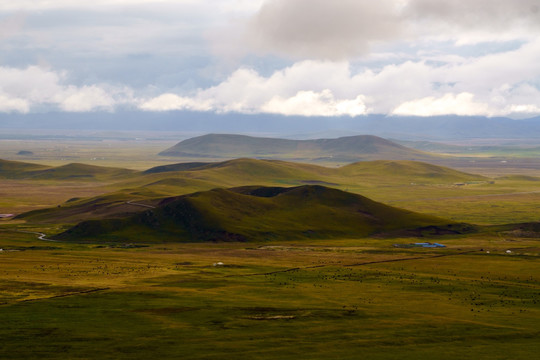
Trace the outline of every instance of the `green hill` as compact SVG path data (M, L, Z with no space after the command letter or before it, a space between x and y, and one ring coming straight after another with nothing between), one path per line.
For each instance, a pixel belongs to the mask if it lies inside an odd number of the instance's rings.
M89 174L78 179L93 179L91 170L95 170L93 175L113 183L108 188L117 190L96 197L73 200L52 208L38 210L22 214L17 217L31 222L48 223L75 223L86 220L116 217L123 217L128 213L142 212L146 208L129 205L129 201L156 203L156 199L193 193L197 191L206 191L219 187L230 188L255 184L262 186L284 186L321 185L344 189L351 189L355 192L366 193L376 196L371 189L382 184L402 190L402 186L412 183L427 184L452 184L457 182L480 181L486 180L480 176L461 172L448 168L415 161L382 161L360 162L337 168L333 168L275 160L237 159L222 162L197 164L197 166L180 164L175 164L159 167L158 171L130 172L125 176L122 170L109 169L105 174L112 175L116 174L121 177L104 177L103 168L81 168L79 174ZM50 172L46 171L38 173L45 178L55 176L59 179L77 179L72 175L77 174L70 165L71 171Z
M378 160L380 161L362 162L357 162L342 167L338 169L338 173L344 176L351 177L361 177L365 179L374 176L387 182L390 180L396 181L401 180L406 182L427 183L445 183L475 181L482 181L488 179L479 175L467 173L456 170L450 168L417 161L396 161Z
M391 207L371 200L362 196L322 186L306 185L292 188L270 187L244 187L232 189L216 189L162 200L157 207L126 218L88 221L83 222L55 237L62 240L84 241L89 240L112 241L147 242L179 241L188 242L211 241L250 241L322 238L358 238L370 235L397 231L431 227L451 230L460 226L446 220Z
M70 164L38 171L29 172L27 177L34 179L55 179L60 180L89 179L106 180L123 177L134 173L135 171L126 169L97 166L79 163L70 163Z
M150 205L158 202L166 195L143 189L136 189L134 190L123 190L89 198L73 198L62 204L54 207L35 210L23 213L14 218L34 223L72 224L91 219L121 218L144 211L148 208L139 204Z
M52 180L74 180L78 179L95 180L111 180L134 174L135 171L126 169L97 166L79 163L73 163L61 166L54 167L22 162L2 160L0 158L0 178L13 179L29 179Z
M26 176L28 172L45 170L51 167L36 164L14 161L4 160L0 159L0 178L9 179L17 179Z
M182 141L170 148L163 151L159 155L195 158L230 158L245 157L306 160L349 161L384 159L397 160L401 159L414 160L421 160L434 159L436 155L409 148L379 137L368 135L353 136L334 139L294 140L271 138L254 137L242 135L220 134L209 134Z
M151 187L155 184L164 184L164 179L169 179L166 183L172 186L175 182L180 185L181 181L172 181L175 179L193 182L198 181L207 184L200 189L209 189L209 185L225 187L231 187L254 184L271 186L278 185L292 186L306 184L316 184L349 187L359 184L372 184L407 185L411 183L432 184L452 184L457 182L486 181L485 177L422 162L397 160L398 161L371 161L359 162L336 168L276 160L236 159L222 162L211 163L179 171L173 171L182 168L183 164L175 164L162 168L161 172L147 173L143 176L125 184L125 188L145 185Z

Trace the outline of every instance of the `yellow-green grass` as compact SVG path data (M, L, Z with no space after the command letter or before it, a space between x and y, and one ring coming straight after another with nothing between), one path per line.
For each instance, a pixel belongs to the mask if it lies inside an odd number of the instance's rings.
M59 166L75 162L104 166L125 168L137 170L144 170L154 166L177 162L175 158L156 156L158 152L174 144L175 141L163 140L39 140L2 140L0 144L0 158L4 159L35 163L50 166ZM21 150L33 151L33 155L23 156L16 154Z
M54 236L55 239L66 239L74 241L129 241L133 242L206 241L244 241L324 238L361 237L376 233L385 233L408 229L414 230L430 226L441 230L463 232L462 226L447 220L411 212L388 206L358 195L318 185L306 185L292 188L262 187L253 186L227 190L217 189L164 200L150 209L135 215L127 214L118 214L102 220L85 221L65 232Z
M166 172L149 174L135 173L122 180L106 177L96 180L80 180L76 187L73 182L58 179L43 181L2 181L16 191L7 191L1 205L4 213L19 213L29 210L58 205L71 198L109 193L126 195L120 200L128 201L134 198L140 199L145 196L149 199L186 194L201 190L207 190L217 187L230 187L246 185L295 186L306 184L320 184L363 195L378 201L411 210L462 221L486 224L511 222L534 221L537 208L534 201L526 200L529 192L533 198L535 191L540 191L540 183L535 177L513 176L491 179L424 163L401 161L381 161L357 163L338 168L334 168L278 161L268 161L248 159L238 159L187 171ZM65 207L78 205L74 203Z
M12 213L17 214L36 209L55 206L75 197L79 198L95 196L110 191L103 183L97 182L65 181L60 182L56 180L10 180L2 179L0 189L0 213Z
M208 156L226 158L248 157L311 161L323 160L340 161L350 161L384 159L411 159L422 160L442 158L441 156L409 148L379 137L368 135L351 136L334 139L300 140L254 137L242 135L226 134L209 134L185 140L159 153L161 155L183 157L199 156L203 159Z
M306 243L244 244L235 243L154 245L138 248L39 242L30 234L6 232L0 229L0 247L24 250L1 252L0 313L2 317L0 357L13 359L52 358L120 359L146 359L150 357L200 359L235 358L258 359L330 359L369 359L420 358L531 359L539 350L540 296L539 245L537 240L484 234L475 237L446 238L447 249L401 249L392 247L393 242L408 243L417 239L344 239L333 241L320 240Z

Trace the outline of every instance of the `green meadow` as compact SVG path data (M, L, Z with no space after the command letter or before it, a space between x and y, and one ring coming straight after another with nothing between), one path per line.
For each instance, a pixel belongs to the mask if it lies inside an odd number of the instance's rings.
M0 161L0 213L19 215L0 220L0 359L219 359L532 359L540 350L540 228L537 223L540 197L540 181L536 169L496 168L492 163L482 171L467 172L468 160L453 168L412 161L370 161L348 164L310 164L282 161L243 159L218 162L198 159L199 164L154 168L180 161L153 157L154 145L134 150L127 148L108 152L101 147L94 151L114 160L95 162L53 160ZM162 200L171 197L192 202L201 215L197 220L246 237L239 241L191 241L172 231L166 241L140 227L129 227L137 216L146 211L162 215ZM325 188L323 203L303 197L252 199L225 189L248 186ZM86 220L127 223L122 239L104 236L49 241ZM382 219L400 228L402 224L468 223L474 225L474 232L376 232ZM340 223L344 219L356 223L359 219L347 216L358 210L370 227L365 235ZM282 236L293 223L307 224L301 236ZM359 209L351 199L360 199L357 194L382 204ZM445 248L409 247L415 242L438 242ZM251 230L258 228L281 235L266 240ZM79 149L73 154L92 153L92 147ZM320 237L306 230L318 228ZM160 224L170 220L158 216ZM136 159L130 167L130 153ZM28 144L30 151L40 146Z

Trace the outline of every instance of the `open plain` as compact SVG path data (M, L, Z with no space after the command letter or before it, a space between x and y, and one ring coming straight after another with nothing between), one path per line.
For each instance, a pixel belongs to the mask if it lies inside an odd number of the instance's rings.
M0 213L17 215L0 219L0 315L2 319L0 357L8 359L147 359L151 357L197 359L241 358L246 359L389 359L398 357L404 359L529 359L540 350L540 235L538 221L540 190L538 169L522 167L520 172L504 166L521 158L492 161L484 171L469 171L470 158L451 157L453 168L406 160L382 160L343 164L325 162L312 164L260 159L188 159L202 164L159 167L176 162L158 157L155 145L107 152L95 142L79 151L103 155L97 167L90 161L72 165L60 154L52 161L2 162ZM254 236L237 242L219 238L220 231L248 233L238 227L240 218L255 228L257 219L247 208L261 206L249 201L240 209L221 211L231 216L214 219L212 238L203 242L145 237L147 229L131 228L112 237L54 238L84 221L125 220L147 211L156 211L163 199L203 191L198 212L220 205L204 191L216 188L232 188L249 185L276 187L316 187L358 194L383 204L429 216L421 219L445 219L454 224L471 224L467 231L444 232L433 228L389 233L372 231L371 235L348 236L313 231L291 238ZM280 235L291 215L273 212L274 229L263 231ZM443 249L409 245L418 242L442 243ZM298 219L322 215L303 209ZM43 144L26 144L35 150Z

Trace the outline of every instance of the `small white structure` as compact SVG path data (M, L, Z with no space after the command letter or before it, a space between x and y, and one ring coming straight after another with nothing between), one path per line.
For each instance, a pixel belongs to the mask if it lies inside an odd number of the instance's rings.
M507 255L508 254L511 254L513 252L510 250L506 250Z
M214 267L218 266L222 266L225 264L222 262L218 262L213 264Z

